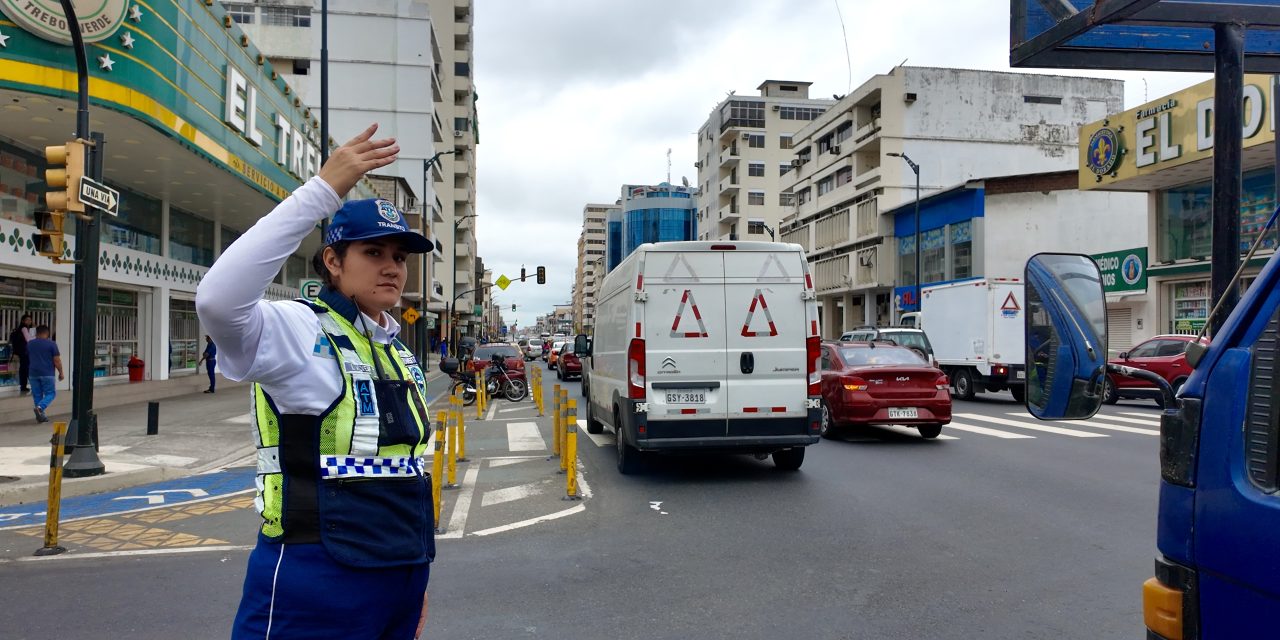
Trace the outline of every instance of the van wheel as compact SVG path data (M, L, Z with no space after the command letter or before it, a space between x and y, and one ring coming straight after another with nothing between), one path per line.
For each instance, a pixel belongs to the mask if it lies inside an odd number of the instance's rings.
M787 471L794 471L799 469L803 463L805 452L805 447L794 447L773 452L772 457L776 467L780 470Z
M594 418L592 403L588 400L585 404L585 411L586 429L589 434L599 434L603 432L603 424Z
M973 375L969 369L957 369L952 379L953 380L954 394L956 398L964 400L972 400L975 394Z
M1103 402L1106 404L1113 405L1117 403L1119 399L1118 391L1114 383L1108 375L1104 379Z
M1025 386L1012 386L1008 389L1017 403L1024 404L1025 402Z
M936 439L941 433L943 425L939 424L923 424L918 427L921 436L925 439Z
M615 408L614 417L614 428L616 437L617 459L617 468L622 475L631 475L637 472L639 467L639 451L627 443L625 437L625 429L623 429L620 415Z

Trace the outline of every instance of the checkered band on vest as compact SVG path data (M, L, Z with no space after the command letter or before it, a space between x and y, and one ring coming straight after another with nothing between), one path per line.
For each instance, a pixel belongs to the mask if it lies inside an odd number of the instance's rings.
M372 457L324 456L322 459L321 474L323 478L417 476L423 474L423 464L420 458L404 456L396 457Z

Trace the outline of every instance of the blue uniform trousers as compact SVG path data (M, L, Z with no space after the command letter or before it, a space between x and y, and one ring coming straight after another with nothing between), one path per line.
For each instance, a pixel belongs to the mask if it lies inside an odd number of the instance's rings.
M262 639L277 640L311 639L408 640L413 637L420 615L430 567L428 563L390 568L362 569L345 566L334 560L321 544L287 544L270 542L260 535L257 545L250 555L242 599L236 616L232 640Z

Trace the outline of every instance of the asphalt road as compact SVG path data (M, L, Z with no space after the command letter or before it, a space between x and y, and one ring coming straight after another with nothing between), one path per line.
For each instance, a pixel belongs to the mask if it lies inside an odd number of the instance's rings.
M613 449L583 439L579 456L593 493L583 513L495 535L441 541L431 580L431 614L425 638L776 638L1142 638L1140 584L1151 575L1158 481L1156 409L1152 403L1125 402L1090 422L1054 425L1071 431L1050 433L1007 424L1022 410L1005 395L955 403L964 423L1021 438L943 428L950 439L926 441L905 429L874 429L811 447L802 470L790 474L750 457L674 457L650 459L641 474L623 477L615 471ZM233 549L168 555L23 561L0 564L4 587L0 624L6 638L225 638L238 600L247 551ZM241 511L202 521L233 546L253 543L253 513Z

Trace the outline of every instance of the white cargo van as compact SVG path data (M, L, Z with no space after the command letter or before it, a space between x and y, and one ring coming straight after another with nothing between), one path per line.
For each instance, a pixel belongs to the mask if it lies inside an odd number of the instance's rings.
M671 242L642 245L605 277L597 295L593 340L580 335L575 348L584 357L584 385L589 389L585 412L589 431L598 434L606 423L617 433L618 467L623 474L634 471L639 451L708 450L771 455L779 469L798 469L803 462L804 447L817 442L820 426L820 394L818 388L819 331L815 295L802 249L798 245L762 242Z

